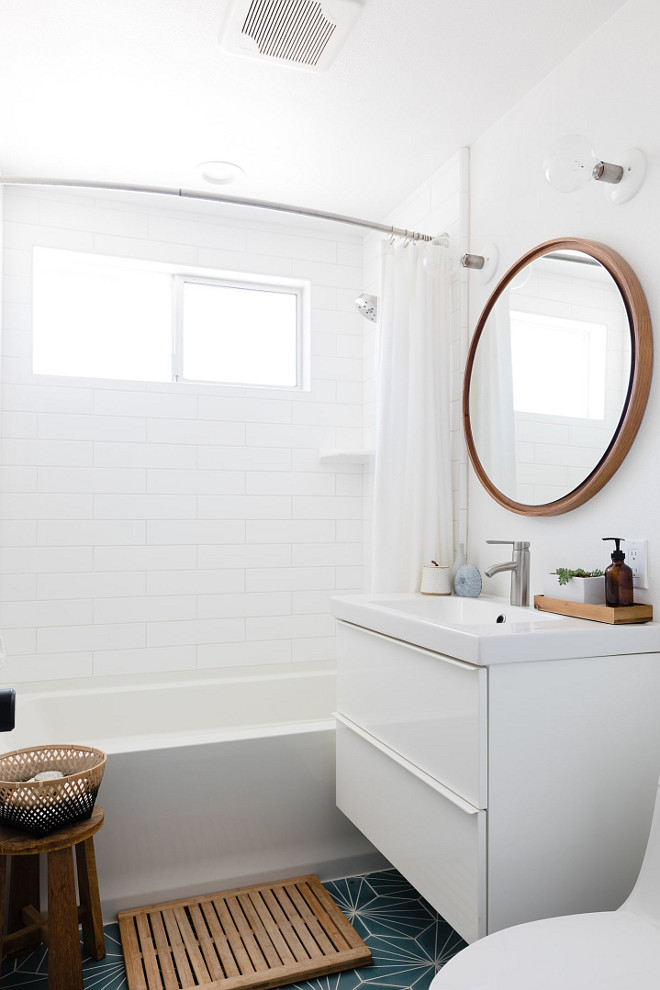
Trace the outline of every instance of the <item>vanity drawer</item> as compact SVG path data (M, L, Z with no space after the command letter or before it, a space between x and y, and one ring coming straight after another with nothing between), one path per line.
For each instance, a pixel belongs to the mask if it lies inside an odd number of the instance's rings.
M487 803L487 669L452 659L340 621L337 626L337 657L338 669L337 700L338 710L356 724L476 807L485 808Z
M467 942L486 934L485 896L485 813L448 794L428 776L411 766L357 728L349 725L340 717L337 727L337 805L342 811Z

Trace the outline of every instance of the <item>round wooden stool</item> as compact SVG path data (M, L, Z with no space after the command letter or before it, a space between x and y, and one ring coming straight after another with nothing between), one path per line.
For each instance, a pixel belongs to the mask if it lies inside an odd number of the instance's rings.
M90 819L61 828L51 835L39 838L8 828L0 827L0 933L4 931L3 919L8 858L12 858L9 874L9 893L7 934L0 934L0 965L4 958L35 948L44 941L48 947L48 990L83 990L82 962L78 926L82 924L84 949L97 961L105 957L105 946L93 840L93 835L101 828L104 818L102 809L96 806ZM46 919L40 912L39 858L42 853L47 856L48 913ZM75 847L80 907L77 903L72 849Z

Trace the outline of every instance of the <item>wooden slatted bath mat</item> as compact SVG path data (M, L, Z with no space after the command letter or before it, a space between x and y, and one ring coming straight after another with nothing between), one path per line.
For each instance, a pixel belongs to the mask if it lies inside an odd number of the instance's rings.
M118 917L129 990L246 990L270 988L365 965L371 962L371 952L344 916L316 876L308 875L270 884L258 885L119 912Z

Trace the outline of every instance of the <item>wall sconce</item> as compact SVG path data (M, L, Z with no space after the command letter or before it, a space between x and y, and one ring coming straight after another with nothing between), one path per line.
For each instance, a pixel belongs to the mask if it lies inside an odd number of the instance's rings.
M601 161L591 147L587 138L580 135L568 135L552 145L544 157L543 166L546 179L557 190L563 192L575 191L592 180L604 183L609 199L616 204L621 204L633 198L640 189L644 179L646 163L644 154L638 149L631 149L621 156L620 165Z
M487 283L492 279L497 269L499 260L499 253L497 247L494 243L489 243L484 246L484 255L478 255L466 253L461 257L461 266L468 269L480 272L482 282Z

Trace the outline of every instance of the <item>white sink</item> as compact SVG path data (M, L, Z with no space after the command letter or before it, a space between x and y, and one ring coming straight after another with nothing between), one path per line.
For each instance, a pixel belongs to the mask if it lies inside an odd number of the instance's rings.
M563 659L660 651L660 623L615 625L563 616L530 608L511 606L506 599L484 596L475 599L450 596L429 596L418 594L343 595L332 599L335 617L354 624L458 659L481 665L508 662Z

